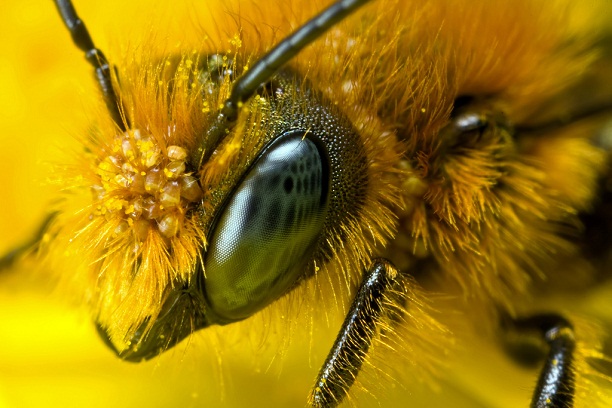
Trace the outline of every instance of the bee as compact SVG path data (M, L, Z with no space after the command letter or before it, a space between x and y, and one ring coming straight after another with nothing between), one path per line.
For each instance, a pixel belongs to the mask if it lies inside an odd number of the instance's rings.
M59 273L59 286L88 305L100 336L121 359L136 362L151 359L201 332L244 324L275 309L303 310L318 321L343 316L308 399L310 405L329 407L351 400L354 387L368 374L380 383L393 377L393 369L422 370L424 377L441 377L445 361L465 347L496 344L516 360L538 365L532 376L532 407L592 405L593 377L607 375L589 360L603 359L600 334L571 309L575 303L555 299L593 290L610 278L610 126L612 115L609 31L604 24L605 2L586 7L559 0L550 5L524 0L494 4L441 1L425 5L394 1L345 1L329 5L289 2L271 14L263 3L213 5L198 39L170 50L155 35L123 51L124 57L104 55L69 1L56 0L57 7L74 40L92 66L105 104L85 136L73 166L64 168L60 182L64 191L44 236L41 251ZM388 372L383 359L397 360Z

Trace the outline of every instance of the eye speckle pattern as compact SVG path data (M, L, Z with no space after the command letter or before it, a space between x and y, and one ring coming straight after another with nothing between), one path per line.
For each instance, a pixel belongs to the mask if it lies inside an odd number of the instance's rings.
M301 131L290 131L275 140L257 160L229 199L214 228L210 246L205 260L205 284L207 299L213 311L223 321L235 321L248 317L287 291L299 277L306 257L320 235L324 224L328 198L329 172L325 157L314 142L304 137Z

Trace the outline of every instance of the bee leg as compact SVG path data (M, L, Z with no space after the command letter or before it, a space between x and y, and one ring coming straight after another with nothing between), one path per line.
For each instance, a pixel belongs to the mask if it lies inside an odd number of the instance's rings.
M374 337L377 326L384 311L384 299L397 284L398 270L385 259L376 259L366 271L360 288L352 304L334 344L319 374L309 399L310 404L316 407L334 407L341 402L354 382Z
M574 330L570 322L561 316L554 314L542 314L514 320L510 324L512 330L519 334L526 335L534 334L543 340L548 345L548 352L545 358L545 364L541 371L532 399L531 408L573 407L573 402L575 390L575 377L573 367L575 345Z
M111 68L103 52L95 46L89 32L84 23L77 14L71 0L55 0L56 7L71 35L74 43L79 49L85 52L85 56L90 65L95 69L96 78L104 97L108 109L111 115L113 120L123 132L126 128L121 111L122 110L120 102L115 93L112 83L111 72Z
M10 267L16 260L30 250L35 248L42 240L49 226L53 220L56 214L52 213L46 216L46 217L40 225L36 233L28 240L0 257L0 270Z

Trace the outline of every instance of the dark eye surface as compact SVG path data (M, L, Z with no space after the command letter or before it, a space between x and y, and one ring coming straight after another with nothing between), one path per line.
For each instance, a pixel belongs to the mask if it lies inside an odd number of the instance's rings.
M326 155L321 153L317 145L306 137L304 131L293 131L285 134L276 139L257 160L231 196L213 229L205 262L205 285L206 297L213 312L223 322L235 321L248 317L286 292L296 282L322 230L327 206L329 172Z

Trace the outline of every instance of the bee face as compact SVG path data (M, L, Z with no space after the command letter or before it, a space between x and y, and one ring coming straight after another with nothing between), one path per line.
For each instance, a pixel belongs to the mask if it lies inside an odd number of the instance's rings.
M538 312L537 282L554 280L561 259L581 259L575 243L565 237L566 227L580 224L580 214L593 208L607 161L606 152L590 143L590 133L604 121L593 117L574 128L544 132L558 117L584 111L581 101L549 112L545 107L583 82L581 73L594 62L587 37L573 43L567 39L583 29L566 12L550 13L534 2L499 4L414 6L380 1L336 26L330 33L297 56L244 107L235 126L221 141L208 143L205 135L234 81L283 36L322 8L298 3L281 5L278 13L265 13L262 6L221 6L197 22L208 36L167 53L157 37L129 47L128 58L108 55L118 70L115 80L128 129L124 132L103 112L80 140L86 147L73 170L64 176L72 198L59 206L60 217L51 231L55 239L51 252L68 254L75 271L66 287L76 288L93 310L94 319L119 353L128 350L136 360L151 357L201 327L245 319L289 290L296 297L336 296L332 302L347 305L367 266L376 255L386 257L428 289L470 299L433 307L440 311L460 307L467 323L475 316L485 316L478 329L497 330L498 308L511 314ZM309 194L311 218L295 222L303 233L267 232L273 244L259 241L260 223L275 223L265 217L278 202L276 190L291 197L306 172L282 173L275 161L284 146L303 149L294 165L309 157L317 177ZM260 278L266 265L280 262L288 275ZM253 195L251 185L276 176L281 181ZM393 328L400 341L434 341ZM257 277L244 296L244 285L228 290L237 279ZM288 215L291 199L272 212ZM440 328L432 339L441 339L450 333ZM265 210L254 212L253 196ZM290 169L293 155L280 158ZM567 25L567 31L540 28ZM276 280L263 291L257 285ZM581 169L569 172L562 162ZM164 339L148 346L145 339ZM605 100L605 88L595 98ZM455 330L451 336L465 342ZM250 303L235 305L247 297Z

